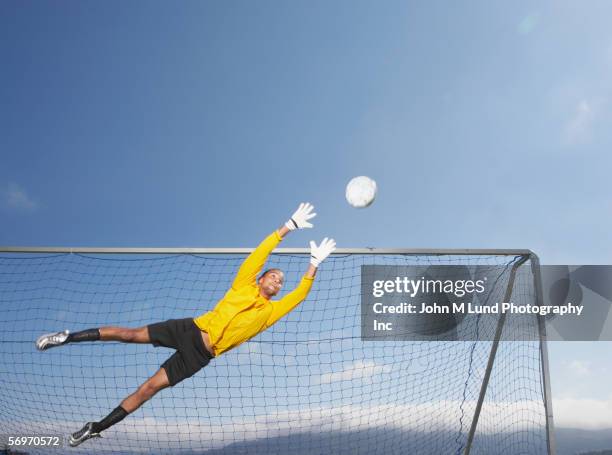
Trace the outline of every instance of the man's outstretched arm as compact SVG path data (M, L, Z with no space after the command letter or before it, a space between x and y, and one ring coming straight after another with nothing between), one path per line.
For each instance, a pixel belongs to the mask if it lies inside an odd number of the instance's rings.
M309 203L302 203L286 223L263 240L260 244L243 262L232 284L233 289L237 289L243 286L256 283L256 278L260 274L269 255L285 236L290 232L296 229L310 228L314 225L308 221L317 215L313 213L314 207Z
M305 274L297 287L292 291L286 295L280 300L273 303L273 310L266 324L266 328L268 328L292 310L306 298L312 286L316 273L321 262L331 254L335 250L336 246L334 239L325 238L318 247L313 241L310 242L311 254L311 259L310 264Z

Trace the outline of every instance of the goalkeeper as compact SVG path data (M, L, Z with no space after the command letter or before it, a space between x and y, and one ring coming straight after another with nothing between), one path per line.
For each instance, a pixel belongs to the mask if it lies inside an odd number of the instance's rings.
M319 246L310 241L311 259L308 269L297 287L278 301L271 300L282 288L285 276L281 270L274 268L261 273L268 256L284 237L292 230L313 227L309 220L316 215L311 204L303 202L285 225L268 236L245 260L239 269L231 287L213 310L198 317L165 321L138 328L102 327L71 333L67 330L41 336L36 343L38 350L44 350L73 342L92 341L116 341L128 343L149 343L174 349L175 353L162 364L160 369L134 392L122 401L119 406L98 422L90 422L69 437L69 444L74 447L93 437L99 437L102 431L119 422L164 388L175 385L183 380L192 376L216 357L248 340L268 328L293 309L308 296L319 264L335 250L335 240L325 238Z

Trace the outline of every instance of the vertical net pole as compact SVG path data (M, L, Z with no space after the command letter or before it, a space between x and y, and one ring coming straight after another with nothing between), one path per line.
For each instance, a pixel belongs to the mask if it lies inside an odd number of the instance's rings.
M548 455L556 455L556 447L554 435L554 426L551 389L548 357L546 327L543 315L538 315L538 326L540 341L541 367L546 423L546 435ZM543 295L540 264L538 256L532 252L531 259L532 271L534 279L537 306L543 305Z
M469 455L471 450L472 445L480 414L486 393L501 336L506 317L504 312L500 317L497 326L488 360L486 369L481 386L478 400L469 433L468 438L464 452L464 455ZM504 302L510 301L512 294L517 269L530 258L523 257L512 266L504 298Z

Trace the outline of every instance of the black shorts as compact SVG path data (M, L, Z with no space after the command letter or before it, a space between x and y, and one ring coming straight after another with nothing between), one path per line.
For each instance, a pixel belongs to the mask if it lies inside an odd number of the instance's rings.
M161 365L166 371L171 386L175 385L181 381L192 376L198 371L209 363L213 357L205 347L200 330L196 325L192 317L183 319L173 319L158 323L152 324L147 326L150 340L155 347L161 346L176 349L176 352Z

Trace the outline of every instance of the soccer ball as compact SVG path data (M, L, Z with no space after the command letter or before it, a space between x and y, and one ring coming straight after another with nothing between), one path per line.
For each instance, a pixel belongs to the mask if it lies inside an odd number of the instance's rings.
M346 188L346 199L350 205L356 208L365 208L372 204L375 198L377 191L377 186L375 181L366 176L359 176L350 180Z

